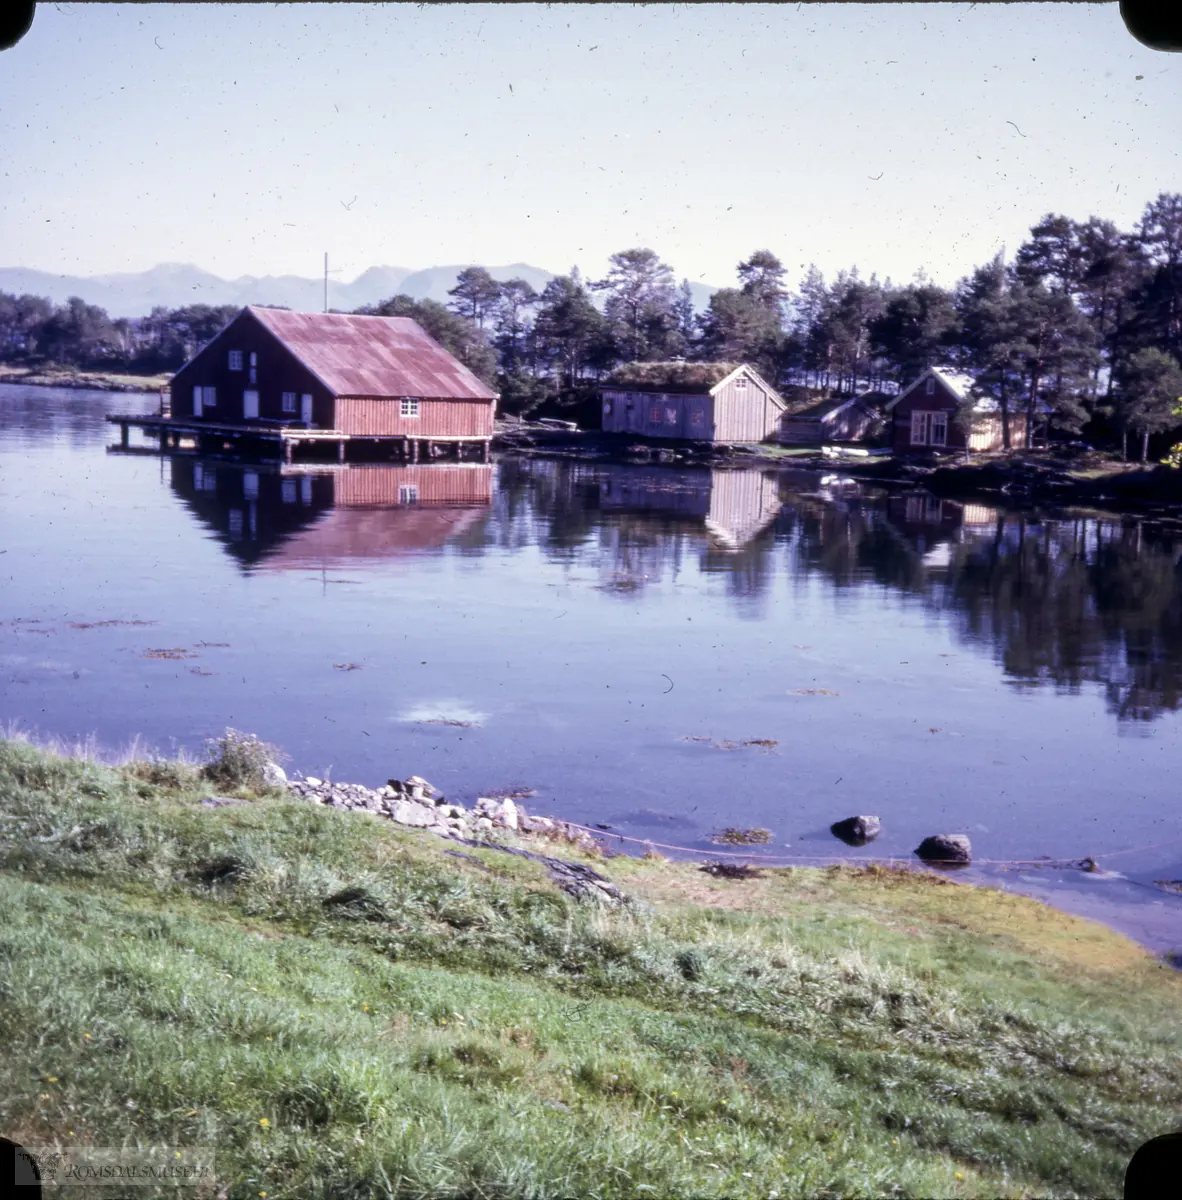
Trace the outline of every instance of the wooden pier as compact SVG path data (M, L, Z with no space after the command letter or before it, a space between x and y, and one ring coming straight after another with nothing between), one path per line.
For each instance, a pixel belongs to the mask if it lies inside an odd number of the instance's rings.
M370 435L351 433L340 430L311 428L295 423L270 422L236 423L180 418L169 415L110 414L105 420L120 427L120 450L130 450L130 428L140 428L145 434L160 438L159 453L181 448L182 439L191 440L194 449L205 451L252 449L259 451L271 450L286 463L292 463L296 448L325 444L335 446L337 462L347 462L347 446L370 447L384 446L398 453L403 460L410 462L429 461L454 448L456 461L463 459L465 449L471 445L477 448L479 461L488 462L491 438L436 434L425 437L402 435Z

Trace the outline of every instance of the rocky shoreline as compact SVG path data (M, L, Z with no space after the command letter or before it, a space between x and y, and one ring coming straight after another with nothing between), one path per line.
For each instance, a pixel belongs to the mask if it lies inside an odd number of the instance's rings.
M365 813L411 828L418 828L470 847L495 850L541 863L552 881L563 891L579 900L589 899L615 905L630 905L634 903L603 875L586 865L504 844L488 837L498 831L538 836L598 855L604 848L585 830L558 819L529 815L519 801L503 796L479 797L471 810L449 801L425 779L413 776L404 781L393 779L378 789L350 783L336 783L312 777L287 778L276 764L268 764L271 781L302 800L343 810ZM447 851L457 857L471 858L460 851Z
M447 837L470 839L497 829L544 836L594 852L601 848L594 838L584 830L561 820L529 815L519 801L503 796L479 797L471 809L445 799L439 791L424 779L413 775L405 781L392 779L382 788L368 788L361 784L332 782L312 777L278 778L278 769L272 766L272 778L295 796L329 807L372 814L409 827L420 828Z

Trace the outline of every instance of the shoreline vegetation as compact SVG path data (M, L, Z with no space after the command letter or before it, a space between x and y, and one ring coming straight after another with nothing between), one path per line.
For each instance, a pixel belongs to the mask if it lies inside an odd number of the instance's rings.
M106 391L155 393L167 386L173 373L153 374L149 375L48 366L40 367L17 367L0 363L0 384Z
M733 879L659 857L606 856L592 844L483 826L461 841L299 797L261 763L261 743L227 732L205 766L134 753L119 766L50 752L13 737L0 741L0 893L4 906L0 1023L7 1044L0 1104L6 1133L35 1151L132 1144L217 1145L218 1194L277 1197L402 1196L1113 1196L1133 1150L1174 1126L1182 1095L1182 977L1124 936L1017 895L955 884L932 871L877 868L775 868ZM552 863L611 882L578 894L559 885ZM415 801L415 779L391 788L390 802Z
M976 453L968 460L960 453L901 456L886 454L863 457L826 457L820 447L787 447L765 444L734 446L676 444L590 431L580 434L505 423L493 441L494 447L519 453L642 464L646 463L688 466L783 467L822 471L845 479L890 487L921 488L947 498L978 497L998 503L1034 503L1053 506L1094 505L1116 510L1182 505L1182 470L1161 464L1138 464L1083 448L1065 447Z

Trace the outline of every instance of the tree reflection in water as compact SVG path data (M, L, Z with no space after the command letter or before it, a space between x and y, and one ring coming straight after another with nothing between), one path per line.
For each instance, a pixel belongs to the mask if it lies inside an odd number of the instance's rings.
M801 585L822 578L838 595L874 585L910 598L949 625L964 643L988 648L1012 684L1028 689L1049 685L1069 693L1100 684L1111 712L1129 727L1178 708L1182 686L1182 609L1178 567L1182 533L1176 523L1080 512L1050 516L942 499L921 492L893 494L806 472L606 464L542 458L505 458L492 469L451 467L367 468L365 496L352 496L353 471L336 480L191 461L173 463L173 487L247 570L332 553L335 561L448 549L465 556L538 547L549 561L593 571L595 588L630 601L645 601L677 583L687 566L722 580L736 616L767 620L773 583L778 573Z
M922 493L891 495L838 480L819 487L816 476L781 471L773 505L748 497L747 539L735 544L711 535L706 520L711 495L724 472L688 468L604 466L539 460L502 463L498 499L505 514L528 512L541 527L539 539L551 555L596 561L605 588L634 597L664 578L675 579L687 557L696 557L700 570L724 575L739 615L760 616L777 570L803 580L820 575L838 590L875 584L912 597L951 625L962 642L988 647L1014 686L1076 692L1088 684L1101 685L1110 711L1123 722L1150 721L1182 701L1182 590L1179 573L1182 532L1172 523L1093 513L1047 515L942 499ZM490 535L503 538L514 526L505 520L491 522ZM768 472L742 472L767 479Z

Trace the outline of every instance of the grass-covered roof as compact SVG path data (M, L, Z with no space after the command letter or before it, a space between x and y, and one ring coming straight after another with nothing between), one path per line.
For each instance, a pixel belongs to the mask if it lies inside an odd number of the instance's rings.
M711 389L741 365L737 363L671 362L634 362L621 365L608 376L606 383L641 388L686 390L700 388Z

